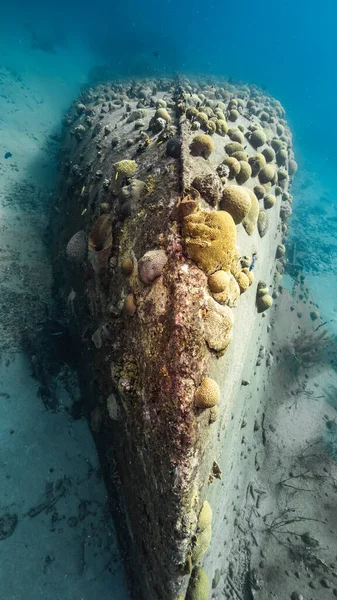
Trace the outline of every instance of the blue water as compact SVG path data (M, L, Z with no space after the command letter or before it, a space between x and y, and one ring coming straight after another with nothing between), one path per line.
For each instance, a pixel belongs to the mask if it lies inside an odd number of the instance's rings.
M320 5L312 1L290 1L253 3L242 0L239 5L220 2L209 3L165 0L159 3L149 2L98 2L94 4L83 2L13 2L2 8L2 30L6 30L18 44L22 25L52 45L57 52L68 48L71 63L71 48L74 42L82 45L94 57L94 62L108 65L113 72L130 76L167 72L199 73L206 75L220 75L255 83L265 88L285 105L289 121L295 132L297 146L313 152L332 163L336 161L332 132L333 123L324 117L332 105L337 89L337 76L335 68L337 7L333 0L326 0ZM318 140L324 139L324 148L318 148ZM37 65L40 58L37 53Z
M49 136L58 132L63 115L83 84L93 83L103 75L135 77L184 74L209 78L224 77L259 85L282 102L294 137L294 151L300 168L292 189L295 197L292 236L304 239L303 266L323 316L335 323L337 318L337 300L331 291L335 285L337 270L337 218L336 173L337 164L335 102L337 95L337 2L326 0L320 4L311 0L255 2L213 2L164 0L160 2L114 1L93 3L60 0L56 2L7 2L1 6L0 37L0 187L3 194L9 186L32 185L41 190L48 211L48 202L54 192L57 178L57 148ZM109 539L102 534L104 550L100 560L89 557L95 564L94 573L86 572L79 587L77 563L71 561L78 544L84 543L90 529L89 521L80 536L71 531L65 538L59 526L53 544L48 533L49 520L41 518L36 530L22 517L22 524L17 526L19 543L31 545L31 559L27 566L35 585L26 591L27 573L14 577L12 556L17 554L14 537L12 555L6 552L1 565L6 564L6 593L0 592L4 600L57 600L92 600L97 597L107 600L114 589L114 600L128 598L118 559L107 550ZM31 497L17 497L7 480L0 509L20 514L41 501L43 481L48 477L56 483L46 467L58 465L57 479L67 477L67 448L60 454L65 427L69 433L69 452L82 456L84 450L81 444L84 434L73 430L64 410L52 435L60 442L33 452L32 431L34 420L23 420L27 428L18 426L21 441L17 447L23 454L30 448L39 465L37 474L24 480L32 490ZM19 354L10 365L2 364L2 392L20 396L20 411L35 406L37 390L26 363ZM104 505L104 487L101 479L97 494L82 486L81 474L85 469L88 453L75 463L79 471L74 491L61 511L67 519L72 517L82 494L88 502ZM56 565L62 568L70 583L63 581L60 588ZM11 408L8 403L5 442L10 434ZM13 470L18 466L12 455L5 458ZM16 206L11 205L10 223L17 219ZM95 512L100 524L105 514L102 508ZM39 257L45 249L42 242L34 250ZM35 418L40 424L44 411L37 411ZM22 247L26 248L27 234L22 234ZM45 574L42 568L46 559L48 568ZM39 232L45 225L42 215ZM37 232L33 223L29 232ZM36 427L37 436L43 433ZM113 569L106 568L112 562Z

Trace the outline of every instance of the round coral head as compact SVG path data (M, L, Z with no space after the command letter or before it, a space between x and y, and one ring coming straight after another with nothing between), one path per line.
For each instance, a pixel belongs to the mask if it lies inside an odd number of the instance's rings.
M196 391L194 399L195 406L199 408L210 408L214 406L219 403L220 399L220 389L216 381L207 377L203 379L200 385Z
M135 298L133 294L130 294L126 296L124 303L124 309L127 315L132 316L135 314L136 310L136 302Z
M91 251L99 252L111 246L112 242L112 227L110 217L106 214L102 214L95 222L89 234L88 241L88 249Z

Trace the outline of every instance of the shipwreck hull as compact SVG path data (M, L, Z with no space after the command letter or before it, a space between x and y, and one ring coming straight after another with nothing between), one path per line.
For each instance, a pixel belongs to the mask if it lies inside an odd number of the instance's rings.
M269 309L284 267L284 240L292 198L287 189L295 170L290 135L281 105L256 87L165 81L109 82L83 92L65 118L60 195L53 224L55 283L73 339L83 394L82 413L88 415L103 465L121 543L125 550L132 594L136 599L170 600L186 598L208 598L207 581L199 567L204 563L209 578L226 563L231 551L235 512L244 501L247 482L241 430L244 418L247 431L253 429L260 406L249 404L249 385L269 319ZM203 530L199 514L206 500L213 513Z

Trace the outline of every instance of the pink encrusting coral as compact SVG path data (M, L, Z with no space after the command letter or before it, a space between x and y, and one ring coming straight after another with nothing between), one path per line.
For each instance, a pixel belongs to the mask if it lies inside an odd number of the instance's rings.
M153 284L153 290L157 285L158 297L144 290L138 293L138 313L140 333L139 337L137 362L142 366L143 379L146 383L146 391L144 401L152 414L151 424L152 430L160 449L169 432L169 437L165 451L174 465L179 458L185 460L188 449L194 445L196 432L193 404L193 395L201 374L207 369L208 354L204 338L204 325L201 313L204 303L204 291L207 280L205 275L195 266L180 262L175 257L171 262L169 258L163 285ZM167 422L162 418L166 410L170 428L174 427L175 435L171 436L167 427ZM163 295L166 295L165 307L162 303Z

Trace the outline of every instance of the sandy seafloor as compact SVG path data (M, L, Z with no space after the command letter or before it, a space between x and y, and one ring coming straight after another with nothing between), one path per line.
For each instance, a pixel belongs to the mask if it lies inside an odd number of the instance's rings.
M53 387L53 404L49 406L43 393L43 384L32 373L35 358L30 351L24 352L23 343L27 349L27 339L39 339L43 324L50 315L52 274L51 265L45 245L49 213L55 192L57 143L49 136L57 134L62 117L84 79L89 61L82 48L61 50L55 55L30 50L26 39L2 38L0 44L0 245L0 393L1 417L0 440L0 596L7 600L59 600L128 599L113 523L107 509L107 499L94 444L85 419L73 420L66 409L80 396L75 374L64 366L49 382ZM54 340L48 336L38 342L47 348ZM11 152L11 158L4 159L5 152Z
M324 154L318 155L307 148L306 153L300 152L299 160L300 168L296 176L292 190L294 197L294 213L290 225L290 233L289 240L297 239L297 255L303 259L303 271L306 276L306 281L314 299L319 305L321 314L324 321L329 321L329 327L337 334L337 296L333 292L336 286L337 266L337 201L335 185L335 178L337 157L331 157L330 162Z
M1 358L0 400L1 404L0 455L0 567L1 595L8 600L91 600L95 598L121 600L128 599L113 524L106 510L106 492L100 473L95 448L86 421L72 419L66 410L79 394L75 375L64 367L53 380L55 402L52 407L42 400L40 381L32 376L32 356L22 351L22 345L32 333L41 331L41 324L49 317L51 298L51 267L45 244L50 207L55 196L57 145L52 136L57 134L63 114L84 81L91 60L82 49L59 50L55 56L28 50L27 41L18 39L13 43L3 37L0 42L0 246L0 286ZM273 316L273 327L260 338L267 352L257 368L247 396L258 395L263 412L263 425L246 434L247 445L253 438L257 451L259 467L248 461L250 482L245 509L237 514L238 548L233 551L240 553L240 545L249 543L251 550L250 572L256 575L254 599L287 598L296 591L306 599L325 599L337 594L336 505L336 466L330 456L322 454L326 443L333 443L335 433L327 429L326 420L335 421L337 414L333 400L337 387L336 372L329 367L307 374L295 382L282 367L282 346L303 327L313 328L309 313L318 304L322 319L337 331L336 263L332 260L336 243L333 171L316 161L316 157L307 157L297 176L293 190L295 211L293 223L306 241L312 265L302 290L287 276ZM230 573L240 567L234 564L231 572L224 568L212 593L213 598L241 598L226 584ZM268 534L267 527L286 508L301 518ZM308 533L313 540L306 561L295 551L299 536ZM318 205L325 210L308 217L313 207ZM314 461L302 456L309 451ZM48 337L44 341L47 347L53 341ZM208 555L206 565L211 564L213 556ZM12 157L4 159L5 152L12 152ZM321 240L330 245L323 249Z

